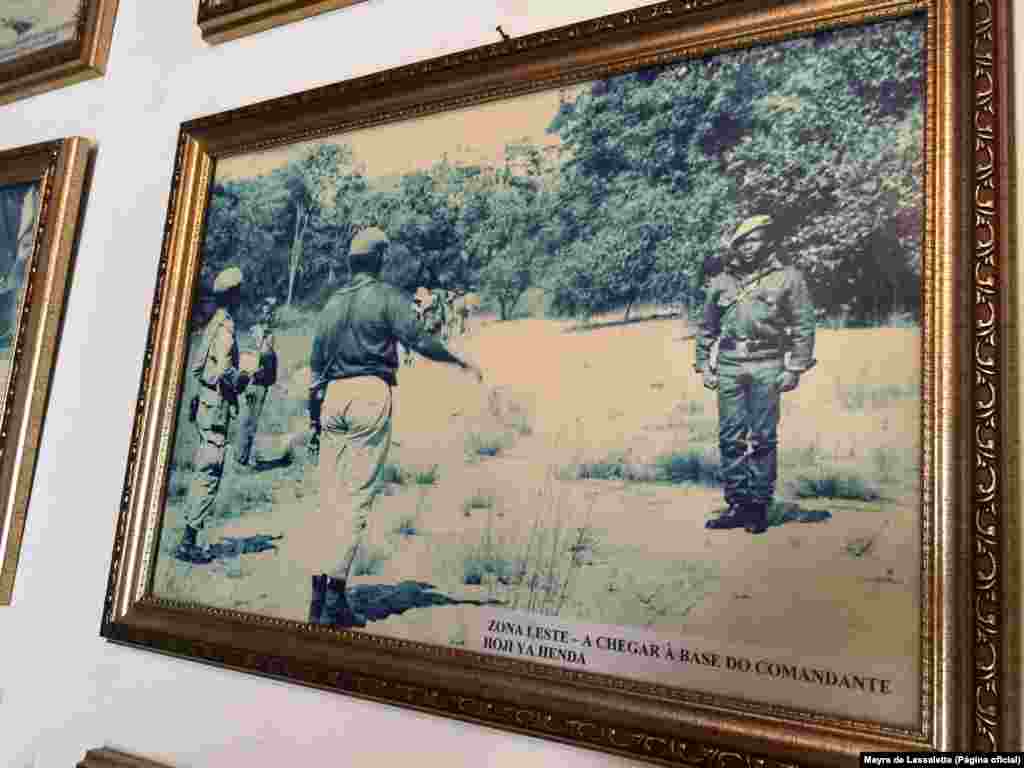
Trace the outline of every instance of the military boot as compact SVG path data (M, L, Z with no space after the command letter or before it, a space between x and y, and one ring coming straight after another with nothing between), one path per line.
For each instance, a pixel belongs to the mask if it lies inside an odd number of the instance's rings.
M312 594L309 613L309 623L316 624L321 623L321 616L323 611L327 586L328 577L326 574L318 575L312 577Z
M737 504L732 504L726 510L720 513L718 517L706 521L705 528L715 530L723 530L741 528L746 525L746 516L744 508Z
M197 538L198 530L187 524L186 523L181 540L173 555L179 560L193 564L208 564L214 559L211 553L197 544Z
M744 527L747 532L753 534L762 534L767 530L768 526L767 515L769 506L765 503L756 503L745 506L746 520Z
M366 617L354 611L348 603L346 595L346 584L345 580L330 577L327 581L322 617L320 623L342 628L354 627L361 628L366 626Z

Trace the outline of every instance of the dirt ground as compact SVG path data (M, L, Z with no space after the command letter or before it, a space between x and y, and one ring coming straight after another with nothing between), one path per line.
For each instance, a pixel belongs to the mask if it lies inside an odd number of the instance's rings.
M392 461L406 472L375 508L366 556L350 586L372 619L367 631L433 643L460 644L475 605L487 602L587 621L636 626L810 655L888 663L916 656L920 616L919 333L918 329L818 330L817 365L783 401L778 498L789 502L764 535L706 530L703 523L722 505L721 490L710 484L667 482L654 471L661 457L694 451L716 461L716 401L693 371L694 340L683 321L660 319L574 331L569 323L529 319L476 326L452 345L479 363L487 376L483 386L456 370L420 359L399 371ZM277 463L289 435L262 435L256 449L269 464L253 475L237 476L229 460L222 489L221 514L207 538L275 536L275 548L192 567L168 557L180 530L183 493L169 500L155 583L157 595L305 622L312 574L333 570L340 556L335 517L317 504L317 469L301 460ZM303 367L310 339L278 335L284 375L267 402L291 400L290 428L302 430ZM876 491L854 498L809 497L807 488L838 474ZM823 512L816 522L799 522L808 513Z

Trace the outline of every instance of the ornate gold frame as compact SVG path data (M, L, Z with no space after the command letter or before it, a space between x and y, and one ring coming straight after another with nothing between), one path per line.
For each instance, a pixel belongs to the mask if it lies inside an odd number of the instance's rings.
M110 748L99 748L88 750L81 761L77 763L76 768L170 768L165 764L159 763Z
M1003 0L674 0L320 88L187 123L182 126L102 627L106 638L299 683L665 764L854 765L861 750L1012 750L1019 732L1013 578L1018 572L1011 531L1017 523L1011 467L1010 276L1012 272L1008 4ZM323 135L444 111L827 27L895 17L923 9L928 15L925 343L925 477L921 723L906 730L686 693L676 689L346 631L338 631L154 598L152 573L186 349L187 322L199 264L202 225L216 159Z
M0 105L103 75L106 69L112 38L118 0L80 0L75 37L69 41L18 57L0 65Z
M223 42L330 11L354 5L365 0L200 0L197 20L204 40L209 43Z
M84 138L70 138L0 152L0 185L37 181L41 184L41 204L31 268L26 282L11 365L10 382L3 405L0 452L0 579L0 606L11 604L17 565L43 423L47 407L50 381L57 351L78 228L86 191L91 144Z

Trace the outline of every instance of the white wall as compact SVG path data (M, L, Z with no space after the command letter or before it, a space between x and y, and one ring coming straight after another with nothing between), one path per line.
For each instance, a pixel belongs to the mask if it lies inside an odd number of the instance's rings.
M108 644L97 635L164 221L178 125L184 120L494 41L497 23L513 36L647 3L643 0L378 0L216 47L204 45L194 24L194 3L121 0L107 77L0 108L0 149L71 135L94 137L100 147L69 303L12 607L0 609L0 766L7 768L69 768L88 748L107 744L169 762L179 767L388 765L489 766L562 765L573 767L632 765L632 761L266 680Z

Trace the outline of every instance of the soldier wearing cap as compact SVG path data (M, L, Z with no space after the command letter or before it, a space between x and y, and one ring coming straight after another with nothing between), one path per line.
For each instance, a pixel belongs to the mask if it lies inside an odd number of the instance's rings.
M227 443L228 428L233 410L238 411L238 397L245 389L249 380L248 374L239 370L239 355L233 315L237 312L241 298L242 271L236 267L228 267L217 276L214 285L214 294L218 308L205 329L198 354L190 373L198 383L198 394L193 398L191 415L198 433L198 443L193 461L194 471L185 512L185 530L175 554L178 559L194 563L204 563L212 560L207 548L197 543L198 535L211 515L223 473Z
M313 575L309 622L345 627L364 626L366 619L351 608L346 597L346 581L360 548L373 506L382 489L379 482L392 440L392 388L397 386L398 343L433 361L455 365L482 380L482 372L474 365L454 355L421 325L409 297L379 278L389 243L383 231L373 226L358 233L349 247L351 281L331 297L318 318L311 354L310 414L312 433L310 449L319 456L321 523L342 536L337 551L340 560L333 574Z
M780 263L776 249L778 236L771 217L759 214L742 222L728 243L725 270L710 281L696 351L696 371L702 375L706 387L718 392L721 475L728 510L705 524L708 529L744 528L751 533L763 533L767 528L767 511L773 497L777 475L777 442L781 393L797 388L801 375L814 367L815 313L804 278L796 268Z

